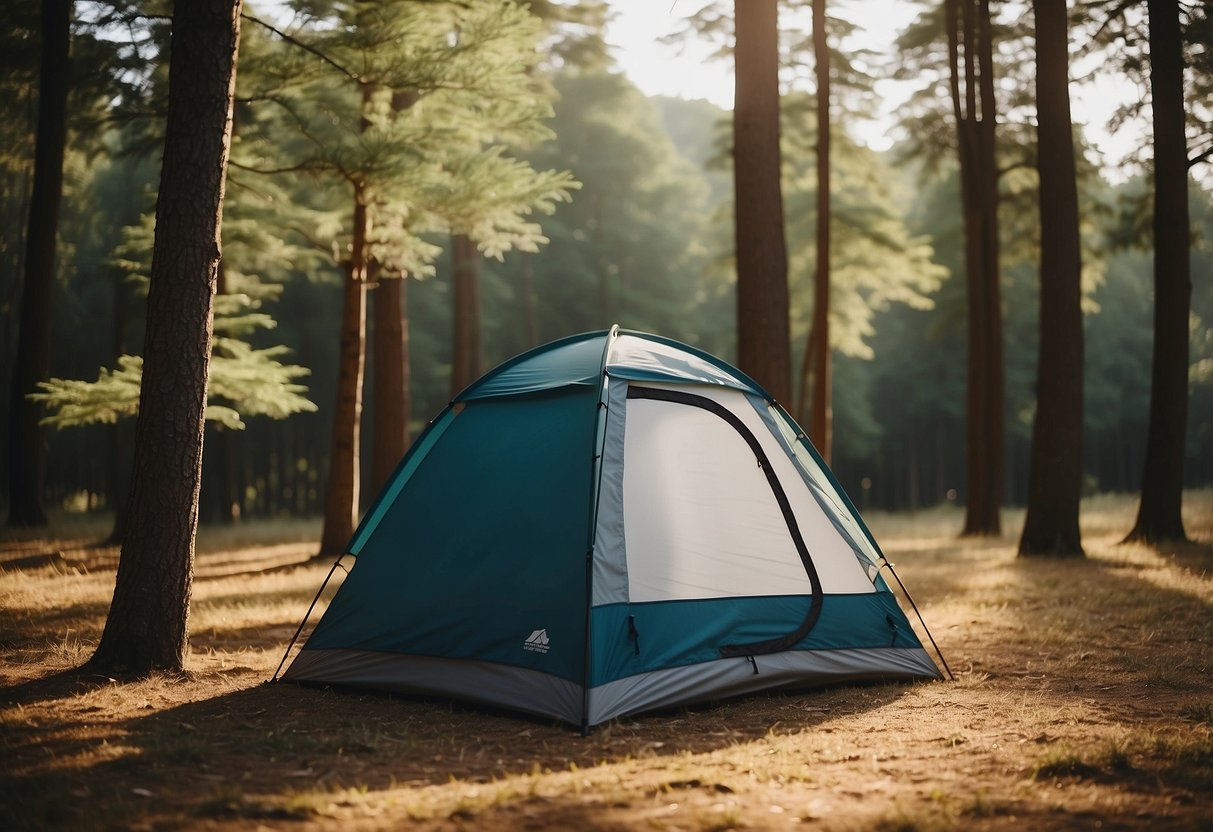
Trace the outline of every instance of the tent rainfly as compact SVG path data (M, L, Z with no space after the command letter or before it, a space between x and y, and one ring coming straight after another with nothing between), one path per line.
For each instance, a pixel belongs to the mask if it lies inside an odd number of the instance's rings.
M349 543L353 567L282 679L303 683L358 687L463 699L565 721L583 730L619 716L771 688L804 688L851 681L941 678L880 572L889 565L849 499L797 425L751 378L716 357L670 339L615 328L554 341L510 360L469 386L432 422L406 455Z

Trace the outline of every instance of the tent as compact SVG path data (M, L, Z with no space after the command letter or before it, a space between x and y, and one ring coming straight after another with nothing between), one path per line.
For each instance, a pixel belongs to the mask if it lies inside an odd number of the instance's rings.
M617 328L553 341L498 366L458 395L414 443L348 544L353 567L282 679L458 698L562 720L583 729L626 714L778 687L803 688L857 680L936 679L940 676L881 574L888 564L855 509L797 425L752 379L720 359L673 340Z

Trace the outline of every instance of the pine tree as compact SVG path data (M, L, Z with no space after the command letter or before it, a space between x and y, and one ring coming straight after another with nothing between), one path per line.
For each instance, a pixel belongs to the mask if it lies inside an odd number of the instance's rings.
M71 0L42 0L42 54L39 81L37 131L34 168L25 243L24 278L20 309L20 330L10 391L9 456L9 524L17 526L44 526L47 522L42 496L45 474L45 437L37 403L28 398L39 382L47 377L49 370L51 308L55 269L55 254L66 142Z
M966 474L964 535L995 535L1000 533L1005 451L1005 372L1001 291L1002 260L999 217L1000 191L999 143L1005 138L998 122L1000 102L995 93L1013 82L1016 89L1023 89L1020 77L1007 78L1005 62L996 63L995 38L1006 38L1008 32L993 21L989 0L946 0L924 12L899 39L898 45L906 59L898 77L924 77L928 82L909 107L914 149L922 154L930 168L937 166L945 154L953 154L960 173L960 204L964 220L967 345L966 364ZM1005 81L996 84L995 73Z
M1189 317L1191 305L1190 223L1188 205L1188 153L1186 144L1183 69L1183 44L1177 4L1163 0L1149 0L1150 82L1153 119L1154 159L1154 337L1149 426L1140 505L1135 524L1127 539L1153 543L1187 540L1182 513L1184 454L1188 409Z
M1040 338L1036 390L1036 411L1032 443L1027 514L1019 545L1019 555L1083 556L1078 514L1083 480L1083 329L1078 189L1069 101L1068 21L1064 3L1033 0L1037 52L1038 168L1040 180Z
M141 414L137 425L130 530L120 558L113 600L91 667L103 673L143 673L153 670L182 670L186 655L201 463L208 362L210 358L212 300L220 256L220 231L225 175L230 139L241 0L199 0L178 5L174 11L169 103L149 298Z
M259 416L281 419L297 413L314 411L317 407L305 397L306 388L298 382L310 370L280 361L290 352L286 346L254 347L249 339L260 332L272 330L277 323L263 308L281 295L283 285L263 281L259 275L237 269L233 263L269 269L282 257L283 248L256 216L245 216L238 198L227 199L230 217L224 228L225 265L217 274L217 292L214 300L212 353L208 366L208 395L204 418L233 431L245 428L244 418ZM95 381L55 378L39 384L40 392L30 395L48 412L42 424L59 429L95 424L110 424L138 414L143 372L143 356L122 355L113 369L101 368ZM147 216L140 226L129 227L124 245L116 252L115 263L145 295L149 289L153 238L153 217Z
M399 2L334 3L325 19L303 19L282 34L286 44L255 67L263 92L252 94L259 110L270 110L255 141L262 159L250 159L250 168L308 175L345 184L353 210L329 202L313 206L321 218L315 236L331 238L343 272L344 304L338 389L321 555L339 554L352 534L359 509L361 390L366 351L366 284L372 262L381 280L428 276L438 249L423 236L429 233L460 233L475 241L482 254L498 258L511 248L533 251L546 239L528 213L551 211L574 185L566 174L536 171L506 149L549 137L541 120L550 114L550 104L527 73L535 61L539 22L518 6L478 0L456 3ZM376 432L403 430L400 425L376 425ZM393 374L392 384L403 384L402 374Z
M737 365L763 385L776 400L790 404L791 384L787 262L781 183L778 3L774 0L735 0L736 45L734 54L736 84L733 145L737 282Z
M813 0L812 9L816 88L816 121L817 143L816 165L817 215L814 307L813 322L807 343L804 364L812 367L813 392L809 423L810 439L829 464L832 454L832 367L829 328L829 310L831 274L830 245L831 214L830 209L830 79L829 54L825 24L825 0Z

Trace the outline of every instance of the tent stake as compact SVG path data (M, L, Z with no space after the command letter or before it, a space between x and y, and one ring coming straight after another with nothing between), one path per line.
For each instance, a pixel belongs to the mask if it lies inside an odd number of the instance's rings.
M941 651L934 639L921 613L909 592L895 571L891 562L882 557L883 562L895 579L902 591L905 595L923 627L931 643L939 657L950 680L955 681L955 677Z
M288 644L281 661L270 681L276 682L291 650L299 637L323 591L344 557L344 553L337 558L313 599L303 619Z

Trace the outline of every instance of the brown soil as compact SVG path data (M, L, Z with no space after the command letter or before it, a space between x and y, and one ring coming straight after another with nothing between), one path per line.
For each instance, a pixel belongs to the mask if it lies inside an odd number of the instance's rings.
M1189 498L1189 532L1200 542L1162 552L1117 544L1132 521L1132 501L1098 501L1084 516L1086 560L1017 560L1013 539L959 540L955 513L875 518L876 533L912 592L954 672L956 681L830 689L789 695L762 695L615 721L585 737L564 726L452 703L266 684L327 566L284 567L310 556L308 543L200 542L188 675L127 682L80 674L103 624L118 553L61 537L0 543L0 829L413 829L437 830L792 829L1213 829L1213 574L1213 494Z

